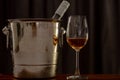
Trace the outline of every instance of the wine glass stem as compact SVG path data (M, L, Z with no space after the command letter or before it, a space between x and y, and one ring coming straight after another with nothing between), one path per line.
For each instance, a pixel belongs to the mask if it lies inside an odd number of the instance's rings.
M80 75L79 62L79 52L81 51L76 51L76 66L75 71L75 75Z

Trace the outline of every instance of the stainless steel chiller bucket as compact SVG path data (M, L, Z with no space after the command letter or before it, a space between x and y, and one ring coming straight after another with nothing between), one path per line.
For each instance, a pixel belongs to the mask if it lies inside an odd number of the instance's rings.
M60 27L59 25L59 21L51 19L10 19L7 27L8 31L7 32L4 32L4 29L3 30L4 33L7 33L7 43L9 47L11 50L12 55L13 59L14 66L13 71L14 77L19 78L45 78L54 77L56 74L57 61L58 51L58 41L60 33L59 31Z

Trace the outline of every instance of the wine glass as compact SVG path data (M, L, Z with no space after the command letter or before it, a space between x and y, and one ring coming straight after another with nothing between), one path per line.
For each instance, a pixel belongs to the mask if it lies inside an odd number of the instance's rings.
M86 16L76 15L71 15L73 16L69 16L68 21L66 34L66 38L67 42L76 52L76 64L75 71L74 75L68 76L67 77L68 80L77 80L85 79L89 78L86 76L82 76L80 75L79 62L79 53L81 49L85 46L88 40L88 29Z

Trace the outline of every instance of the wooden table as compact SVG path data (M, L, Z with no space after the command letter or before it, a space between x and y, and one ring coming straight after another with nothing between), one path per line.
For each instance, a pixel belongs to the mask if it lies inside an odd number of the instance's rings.
M118 74L88 74L87 77L88 75L88 80L120 80L120 75ZM36 79L38 80L66 80L66 76L69 76L64 74L60 74L58 75L54 78L50 79ZM18 80L18 79L15 78L11 75L6 75L0 74L0 80ZM24 80L25 79L20 79L20 80ZM34 79L32 79L32 80L36 80ZM27 80L28 80L28 79L27 78ZM31 80L31 79L30 79L30 80Z

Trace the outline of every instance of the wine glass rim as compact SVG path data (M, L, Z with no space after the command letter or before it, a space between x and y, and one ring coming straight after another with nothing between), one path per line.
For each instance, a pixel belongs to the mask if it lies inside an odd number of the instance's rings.
M86 17L88 15L69 15L71 16L75 16Z

